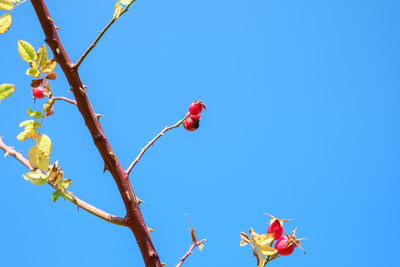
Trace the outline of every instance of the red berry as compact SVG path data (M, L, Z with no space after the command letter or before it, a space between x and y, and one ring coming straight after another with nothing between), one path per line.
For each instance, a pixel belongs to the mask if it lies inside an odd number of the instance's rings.
M183 123L184 128L189 131L193 131L199 128L200 115L190 115L188 118L187 117Z
M41 86L33 88L32 89L32 93L34 97L40 99L44 97L46 92L46 89Z
M283 231L282 223L277 219L273 220L271 220L269 227L268 225L267 233L270 234L274 234L274 240L278 240L282 235Z
M290 242L288 237L287 236L283 236L277 241L275 245L275 249L277 249L279 254L283 256L288 256L293 253L294 249L296 245L294 243Z
M190 114L195 115L197 115L201 113L203 108L206 110L206 106L205 105L201 100L197 100L199 101L192 102L189 107L189 110Z

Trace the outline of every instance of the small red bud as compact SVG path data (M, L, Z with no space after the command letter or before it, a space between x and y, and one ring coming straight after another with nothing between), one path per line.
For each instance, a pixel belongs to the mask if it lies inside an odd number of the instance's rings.
M190 114L195 115L197 115L201 113L203 108L206 110L206 106L205 106L204 102L200 101L202 100L197 100L199 101L192 102L189 107L189 110Z
M288 256L293 253L294 249L296 245L294 243L290 242L289 238L286 236L282 236L284 237L279 238L275 245L275 249L277 249L279 254L283 256Z
M34 97L35 98L36 98L40 99L44 97L46 92L46 89L41 86L36 87L32 88L32 93Z

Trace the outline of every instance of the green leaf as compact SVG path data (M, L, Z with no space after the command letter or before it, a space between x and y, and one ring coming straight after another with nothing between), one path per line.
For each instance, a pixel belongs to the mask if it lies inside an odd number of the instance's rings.
M0 10L7 10L5 11L12 10L14 7L13 2L10 0L0 0Z
M3 14L0 18L0 34L4 33L8 31L12 23L12 17L8 12L7 14Z
M22 59L27 62L33 62L36 60L37 56L35 50L28 42L21 40L19 40L18 43L18 51Z
M16 86L12 84L1 84L0 87L0 100L4 99L10 96L15 90Z
M47 183L47 176L44 174L40 172L36 171L32 171L23 175L24 179L31 182L32 183L36 185L42 185L46 183Z
M40 147L36 145L32 147L31 148L28 153L28 158L30 163L33 168L38 168L41 170L46 172L49 168L49 156L47 152Z
M47 50L45 45L44 45L40 47L37 54L37 60L36 62L38 66L44 66L47 61Z
M50 72L54 71L55 67L56 69L57 63L54 59L50 59L48 60L47 60L45 64L42 67L42 72L46 73L50 73Z
M42 117L42 115L40 111L32 111L32 109L30 108L26 110L29 117L35 117L33 118L38 119Z
M29 68L26 72L26 74L31 76L35 78L38 78L40 75L40 73L38 69L34 67Z
M60 196L60 193L58 191L54 191L52 194L52 199L54 203L56 203Z

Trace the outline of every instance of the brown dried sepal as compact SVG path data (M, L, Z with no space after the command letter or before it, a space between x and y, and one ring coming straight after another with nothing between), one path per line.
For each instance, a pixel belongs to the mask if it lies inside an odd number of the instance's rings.
M39 79L33 79L31 83L31 87L34 87L32 88L40 86L43 84L43 78Z
M57 76L58 75L54 72L52 72L48 73L45 77L47 79L52 80L56 80Z

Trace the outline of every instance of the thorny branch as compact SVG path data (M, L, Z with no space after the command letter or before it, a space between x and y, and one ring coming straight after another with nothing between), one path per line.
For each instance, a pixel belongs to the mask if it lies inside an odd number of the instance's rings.
M78 67L90 50L84 54L84 57L76 65L72 62L64 48L59 37L53 20L50 15L44 0L30 0L33 6L46 38L45 40L53 52L55 60L61 68L64 74L67 79L75 98L79 110L98 150L105 164L106 168L112 175L122 198L126 209L125 223L131 230L134 234L139 247L146 267L161 267L159 257L155 249L148 230L139 207L127 173L122 167L117 157L113 151L98 120L98 116L94 111L89 100L78 72Z
M118 225L125 225L124 219L110 214L91 205L82 200L77 197L71 192L67 190L62 191L54 186L53 184L49 183L54 189L61 193L61 195L72 203L86 211L108 222ZM22 154L15 151L12 147L8 146L2 141L2 137L0 137L0 148L5 152L5 156L10 155L17 159L19 161L26 167L31 171L34 171L34 168L30 164L29 160L25 158Z
M61 100L69 103L75 105L77 105L76 101L73 100L65 97L52 97L51 99L57 100Z

